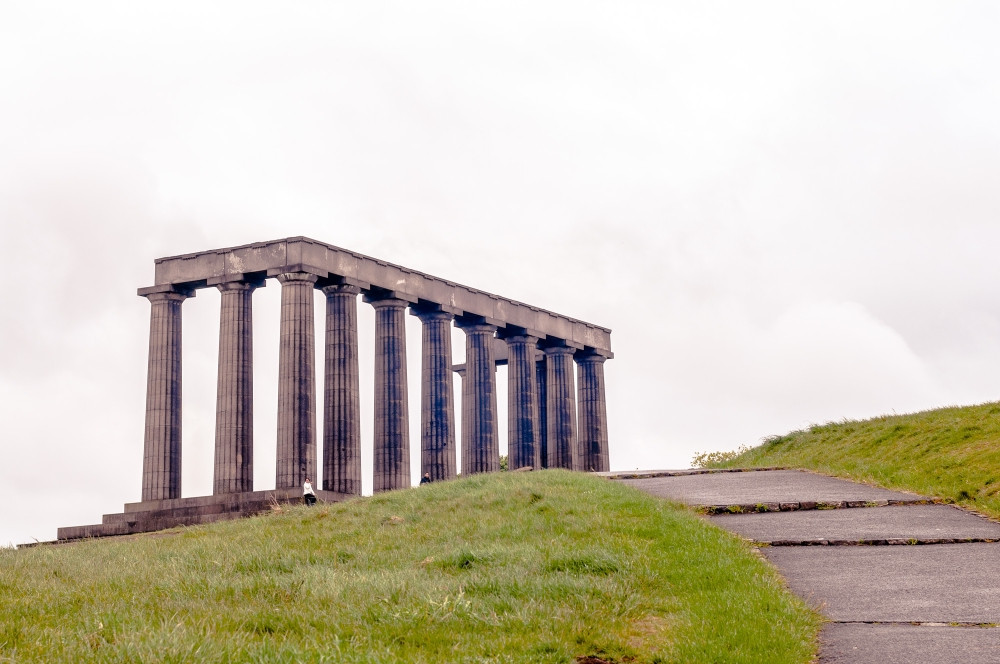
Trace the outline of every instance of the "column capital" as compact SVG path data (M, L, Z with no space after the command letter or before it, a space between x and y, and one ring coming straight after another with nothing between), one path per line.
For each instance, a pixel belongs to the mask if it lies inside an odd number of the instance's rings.
M519 337L532 337L536 343L542 339L547 338L545 334L534 329L510 324L505 324L498 327L497 337L501 339L515 339Z
M350 284L335 284L322 287L321 290L327 296L340 294L345 295L357 296L361 292L361 288L359 286Z
M563 355L572 356L576 351L576 349L565 346L548 346L543 348L544 353L548 356L559 356Z
M318 279L317 275L305 272L285 272L274 276L282 284L293 282L308 282L312 284L316 283Z
M251 292L263 284L254 283L243 281L229 281L216 284L216 286L220 292L240 291Z
M382 288L371 288L365 290L363 297L364 301L375 306L379 302L392 302L397 303L392 306L411 306L419 303L418 298L403 292L399 291Z
M531 345L535 345L539 342L539 337L528 334L518 334L511 336L505 336L504 339L508 344L516 344L521 343Z
M465 331L467 335L478 334L489 334L491 335L496 332L497 327L486 323L480 323L468 325L460 325L456 323L456 326Z
M483 317L477 316L460 316L455 319L455 326L464 330L467 334L480 333L486 332L492 334L498 330L498 326Z
M366 296L365 301L376 309L390 308L401 309L405 308L410 305L410 302L400 299L390 297L374 299L370 296Z
M456 317L450 312L442 310L437 310L419 309L412 307L410 313L419 319L423 322L439 320L451 321Z
M160 292L158 293L151 293L145 296L151 303L167 301L182 301L191 296L183 293L173 292Z
M602 354L590 351L578 351L574 354L574 358L578 364L583 363L603 364L608 358Z
M501 327L494 321L481 316L457 316L455 319L455 325L468 333L481 332L487 332L494 333Z
M461 311L447 305L421 300L411 305L410 313L423 321L436 320L453 320Z
M137 289L137 296L145 297L151 301L176 300L182 300L186 298L195 297L196 293L193 288L188 288L180 287L170 284L164 284L155 286L141 288Z

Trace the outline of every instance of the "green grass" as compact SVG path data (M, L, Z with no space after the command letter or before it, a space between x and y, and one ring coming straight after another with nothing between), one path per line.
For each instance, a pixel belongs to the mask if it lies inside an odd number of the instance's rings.
M710 465L717 467L750 467L785 466L810 469L894 489L908 490L965 506L1000 519L1000 403L987 403L975 406L946 408L905 415L884 416L865 421L847 421L814 426L806 430L768 439L761 445L720 463Z
M605 479L562 471L481 475L338 504L287 508L282 513L179 530L164 535L0 551L0 662L573 662L591 655L595 662L808 662L813 657L820 618L787 592L774 572L743 542L704 522L691 512Z

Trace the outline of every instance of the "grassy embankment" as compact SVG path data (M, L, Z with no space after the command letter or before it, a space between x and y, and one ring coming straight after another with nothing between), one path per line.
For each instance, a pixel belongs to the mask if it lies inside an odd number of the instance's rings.
M751 467L784 466L804 468L890 488L907 490L953 502L1000 519L1000 403L988 403L976 406L947 408L905 415L882 416L865 421L848 421L827 424L773 438L727 461L708 465L712 467Z
M811 659L819 618L786 592L774 573L745 544L681 509L608 480L560 471L482 475L338 504L286 508L278 514L179 530L172 534L0 551L0 661L151 662L736 662L805 663Z

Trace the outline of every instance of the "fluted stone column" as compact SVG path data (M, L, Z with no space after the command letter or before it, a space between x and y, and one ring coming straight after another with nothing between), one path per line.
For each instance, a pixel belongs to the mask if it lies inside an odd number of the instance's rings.
M324 406L323 489L343 493L361 495L360 389L359 384L357 309L357 297L361 288L351 285L333 285L322 289L326 297L326 340Z
M541 468L539 430L539 416L535 350L538 341L537 337L524 335L506 337L508 349L508 467L513 470L523 467Z
M538 398L537 397L538 413L539 451L541 467L548 468L549 459L548 454L547 435L548 431L547 426L547 364L544 355L535 363L536 371Z
M576 414L573 353L575 349L564 347L550 347L545 349L547 370L546 384L547 396L547 425L548 467L578 470L576 431Z
M217 284L221 294L221 304L216 417L214 494L253 491L253 409L252 294L255 288L254 284L239 281Z
M452 479L456 476L456 446L451 331L452 314L442 311L422 311L416 313L422 323L421 425L421 475L428 474L433 481Z
M379 492L411 486L410 472L405 330L405 308L409 305L406 301L393 298L378 299L368 298L375 310L375 422L374 433L373 490Z
M306 477L316 480L315 398L315 359L313 294L317 276L306 273L284 273L276 276L282 285L277 432L276 488L287 488L301 486Z
M607 418L605 393L604 368L605 357L595 353L583 353L576 356L578 374L579 448L580 470L605 473L609 469Z
M462 474L499 471L499 458L496 384L493 342L496 326L483 323L460 323L460 327L466 332L466 372L463 382L462 427Z
M182 337L181 304L188 295L175 292L156 292L145 295L151 304L150 333L148 365L143 467L142 500L147 501L177 498L181 497L181 376L182 370L181 349Z

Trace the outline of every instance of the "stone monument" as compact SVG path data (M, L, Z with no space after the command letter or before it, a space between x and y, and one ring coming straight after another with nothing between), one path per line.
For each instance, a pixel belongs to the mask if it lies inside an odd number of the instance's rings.
M304 237L292 238L156 259L154 285L137 290L151 305L141 502L126 504L123 513L105 515L102 524L58 529L59 540L135 533L235 517L264 511L276 501L300 500L304 478L317 478L317 465L322 464L321 500L337 501L361 494L361 453L357 307L358 295L375 310L375 407L373 485L375 492L409 487L411 482L405 319L406 309L422 322L420 443L421 470L435 480L499 469L496 365L508 364L508 467L556 467L582 471L609 471L604 362L611 357L610 330ZM201 288L219 288L221 299L213 495L181 497L181 306ZM276 475L274 490L254 490L252 295L273 277L281 286ZM326 295L325 317L322 460L317 454L314 316L314 289ZM456 454L453 372L462 375L461 467ZM466 332L466 364L452 366L451 324Z

